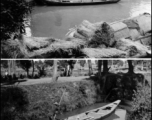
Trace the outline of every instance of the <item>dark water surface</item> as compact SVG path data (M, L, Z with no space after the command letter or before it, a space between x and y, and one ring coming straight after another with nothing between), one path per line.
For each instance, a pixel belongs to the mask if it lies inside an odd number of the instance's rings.
M97 5L77 6L42 6L34 7L34 8L30 17L31 17L31 32L27 31L29 35L32 34L32 36L41 37L48 37L52 36L58 38L63 39L70 28L72 28L76 25L79 25L83 20L87 20L91 22L95 22L104 21L111 22L130 17L138 15L138 14L146 12L151 13L151 0L121 0L119 3L102 5Z

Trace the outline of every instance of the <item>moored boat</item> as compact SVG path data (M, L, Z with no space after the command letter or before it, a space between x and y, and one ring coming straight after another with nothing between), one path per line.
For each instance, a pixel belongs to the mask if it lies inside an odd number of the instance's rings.
M118 100L114 102L106 105L102 107L101 107L91 110L85 112L77 115L71 116L67 118L59 119L62 120L99 120L107 117L113 113L116 109L120 103L121 101L122 100Z
M45 0L45 3L49 5L86 5L101 4L107 4L116 3L120 1L121 0Z

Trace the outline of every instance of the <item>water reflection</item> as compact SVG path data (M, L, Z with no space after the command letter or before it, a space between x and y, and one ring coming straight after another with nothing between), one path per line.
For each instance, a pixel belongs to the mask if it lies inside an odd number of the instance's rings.
M111 22L137 15L141 13L147 12L151 13L151 0L121 0L119 3L115 4L99 5L79 6L49 6L35 7L32 12L31 17L31 27L32 35L35 36L47 37L51 36L62 39L68 31L68 29L73 27L76 25L80 24L83 20L87 20L91 22L93 22L106 21Z

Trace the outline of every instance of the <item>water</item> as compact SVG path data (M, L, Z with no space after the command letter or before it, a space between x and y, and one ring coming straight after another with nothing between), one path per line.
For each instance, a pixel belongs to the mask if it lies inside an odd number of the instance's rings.
M64 39L65 35L68 31L69 29L74 27L75 25L79 25L83 20L87 20L91 22L95 22L104 21L111 22L130 17L138 15L145 12L151 13L151 0L121 0L120 2L115 4L99 5L79 6L42 6L34 7L30 17L31 17L31 31L28 33L30 34L37 37L48 37L52 36L56 38L63 39Z
M81 108L79 108L70 112L63 113L62 115L57 115L57 118L59 119L63 118L61 119L69 118L67 117L72 116L80 114L90 110L97 109L97 108L102 107L108 104L109 103L95 103L95 104ZM131 104L130 103L126 101L127 102L122 101L124 102L120 102L122 103L118 105L120 106L116 107L119 108L129 111L131 111ZM117 120L119 118L117 115Z

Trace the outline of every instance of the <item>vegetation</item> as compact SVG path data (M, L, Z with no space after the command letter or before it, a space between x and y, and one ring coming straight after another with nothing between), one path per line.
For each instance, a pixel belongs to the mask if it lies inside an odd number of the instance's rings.
M29 104L25 107L28 109L24 114L20 114L20 118L17 119L20 120L36 120L39 118L50 116L54 113L55 109L55 107L54 103L60 101L62 94L64 94L64 95L61 102L60 109L60 113L71 111L75 109L83 107L89 105L93 104L100 101L100 99L97 100L97 92L96 87L93 81L83 81L81 82L72 82L56 84L43 84L24 86L20 86L20 90L17 92L13 94L15 98L15 96L18 92L23 91L21 90L27 91L28 95ZM16 101L15 100L21 98L19 97L17 98L12 100L11 102L7 100L9 104L10 104ZM11 92L6 94L6 91L4 95L9 96ZM5 103L4 99L6 99L2 97L0 98L4 101L2 102ZM19 105L21 104L19 104L16 102L15 106ZM22 104L23 104L26 99L24 99ZM9 90L11 88L6 88L7 91L7 89ZM5 108L6 106L6 104L2 104L4 105ZM16 89L16 87L13 87L13 89ZM53 94L56 93L58 94Z
M22 88L16 87L15 86L13 87L3 88L2 86L1 90L0 94L1 92L1 119L4 120L16 120L16 118L23 114L25 112L27 112L27 110L29 103L27 91L23 90Z
M24 69L27 73L27 77L29 77L29 69L32 65L32 61L30 60L19 60L18 63L19 66Z
M41 61L35 61L35 65L38 71L39 78L40 77L47 75L46 74L46 72L45 67L48 66Z
M23 113L18 111L14 112L15 111L9 111L12 115L17 117L17 120L31 120L29 119L36 120L42 117L50 116L54 113L55 109L54 103L60 101L61 97L64 93L60 108L60 113L66 112L89 105L99 102L114 101L118 99L123 100L128 100L133 101L132 105L134 111L129 114L130 120L143 120L142 117L143 117L147 120L151 114L151 107L148 105L151 105L151 90L150 86L149 81L151 82L151 74L146 73L145 76L139 73L135 73L135 67L139 65L142 66L139 70L143 71L145 66L147 68L150 70L151 66L151 61L123 61L117 60L113 61L101 60L95 62L98 67L98 73L93 76L91 74L90 79L77 82L70 81L70 82L64 81L66 82L56 82L58 77L58 73L60 69L65 68L70 65L74 67L76 61L70 60L69 61L65 60L61 61L57 60L53 61L53 60L49 61L48 60L44 61L38 61L34 62L34 66L39 66L43 68L42 70L46 71L49 69L52 74L54 82L39 84L32 85L20 86L16 88L16 86L12 87L7 87L3 90L0 91L11 96L12 92L10 94L4 91L10 88L13 91L12 89L27 91L29 103L28 105L26 104L27 111ZM28 65L25 64L28 62L33 70L32 64L33 65L32 61L24 61L24 63L19 63L24 60L17 62L19 67L23 66L26 71ZM125 73L110 73L108 69L121 69L121 65L123 70L125 67ZM90 67L93 73L93 62L90 60L88 64L88 70ZM78 66L84 66L86 61L77 61ZM7 67L7 62L2 62L0 66ZM131 64L131 72L126 72L130 70L129 64ZM3 115L8 114L4 110ZM3 108L8 108L4 104ZM17 102L16 105L20 104L20 102ZM7 102L11 105L10 101ZM17 112L19 116L16 116ZM5 96L3 101L5 101ZM11 103L14 105L14 102ZM9 107L8 109L12 110ZM150 79L148 81L146 79ZM115 67L113 66L118 65ZM17 101L19 100L14 99ZM2 116L7 117L8 116ZM51 77L50 80L51 82ZM13 98L8 98L11 99Z
M133 112L129 114L128 119L129 120L151 120L151 111L152 113L151 104L151 88L147 87L145 87L145 86L141 88L134 92L133 102L132 104L133 108Z
M1 8L0 14L1 16L1 25L0 29L1 39L1 45L2 43L1 51L2 57L7 57L6 53L11 52L6 50L10 49L8 45L8 41L6 40L10 39L11 41L16 38L19 34L21 34L25 33L25 25L27 21L26 21L27 16L31 11L31 7L29 3L24 0L1 0L0 6ZM10 47L12 48L13 51L14 49L17 51L15 52L21 52L16 50L17 48ZM12 45L13 47L13 44Z

